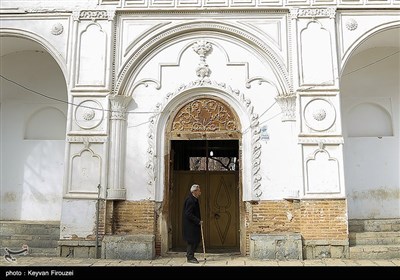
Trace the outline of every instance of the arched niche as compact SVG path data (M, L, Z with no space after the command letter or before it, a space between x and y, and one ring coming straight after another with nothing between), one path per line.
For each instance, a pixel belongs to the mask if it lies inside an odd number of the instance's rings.
M65 140L66 118L63 113L59 110L55 108L51 107L45 107L33 113L26 123L25 131L24 135L24 139L31 140Z
M349 112L347 126L347 133L349 137L372 137L393 136L393 132L392 119L389 113L384 108L377 104L371 103L361 103L352 108Z

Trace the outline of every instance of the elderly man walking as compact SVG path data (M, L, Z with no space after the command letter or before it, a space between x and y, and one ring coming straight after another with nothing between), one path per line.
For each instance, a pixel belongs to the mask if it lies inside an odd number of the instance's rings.
M197 259L193 256L200 242L201 234L201 227L202 223L200 211L200 207L198 199L201 194L200 186L197 184L193 184L190 189L190 193L186 199L184 203L182 216L183 234L183 238L187 243L187 261L191 263L199 263Z

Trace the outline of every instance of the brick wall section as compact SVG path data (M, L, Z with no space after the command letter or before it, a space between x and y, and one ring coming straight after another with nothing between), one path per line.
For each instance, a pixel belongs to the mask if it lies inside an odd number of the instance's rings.
M114 205L114 201L105 201L105 207L106 211L103 215L106 222L105 227L105 233L108 234L112 234L113 232L113 225Z
M263 201L258 204L252 205L251 222L248 231L252 233L288 232L286 231L294 232L298 232L300 228L299 226L300 208L298 203L293 203L289 201Z
M162 206L166 207L167 203L163 203L158 202L156 205L155 215L156 219L155 223L156 223L155 243L155 251L157 256L160 256L161 254L161 216L160 218L161 212L161 206ZM167 213L169 212L168 209L165 209L166 214L164 215L168 215Z
M155 234L155 205L154 201L114 201L113 216L113 234Z
M299 200L289 201L284 200L274 201L261 201L255 204L248 203L245 208L246 240L246 253L249 254L250 241L249 239L251 234L294 232L301 233L303 239L308 241L315 240L344 240L348 238L347 233L347 229L346 200Z
M106 230L105 216L106 210L106 202L104 200L100 200L99 203L100 203L99 208L99 228L98 226L99 234L103 236Z
M346 200L340 199L335 200L301 200L301 217L300 232L305 240L344 240L348 239L347 209Z
M254 234L278 232L300 232L300 207L298 202L285 201L262 201L257 204L251 204L246 207L246 223L247 227L246 244L247 255L249 252L250 241L249 243L250 234Z

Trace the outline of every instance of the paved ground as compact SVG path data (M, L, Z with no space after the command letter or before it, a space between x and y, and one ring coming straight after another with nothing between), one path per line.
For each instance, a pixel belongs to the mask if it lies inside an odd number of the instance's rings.
M7 260L1 257L0 262L0 279L27 278L40 278L89 279L96 277L109 279L113 280L124 276L142 279L153 279L160 276L170 279L198 279L211 280L218 277L222 280L227 277L245 279L251 277L272 277L277 275L281 278L285 276L320 280L321 276L327 278L332 274L337 278L341 274L347 278L350 272L348 268L352 269L356 268L357 277L368 277L380 275L385 278L400 272L400 259L382 260L327 259L315 260L291 260L285 261L257 260L235 255L206 255L206 261L202 253L195 256L199 259L199 264L187 263L185 257L174 255L166 257L160 257L153 260L129 260L107 259L91 259L56 257L46 257L16 256L14 261Z
M242 267L303 267L312 266L327 267L331 266L340 267L350 266L355 267L396 267L400 268L400 259L380 260L376 259L372 260L346 259L330 259L308 260L292 260L282 261L253 259L236 255L206 254L206 261L203 254L196 254L200 264L187 263L185 257L177 256L159 257L153 260L130 260L108 259L90 259L76 258L54 257L42 257L20 256L14 256L16 261L7 261L3 256L0 260L0 266L5 267L36 267L40 266L61 267L153 267Z

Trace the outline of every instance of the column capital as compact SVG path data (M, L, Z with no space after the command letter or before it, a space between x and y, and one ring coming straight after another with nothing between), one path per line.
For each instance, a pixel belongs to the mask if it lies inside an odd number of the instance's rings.
M126 111L128 106L132 99L132 97L130 96L114 95L109 97L109 98L111 105L111 117L109 118L113 119L126 120Z
M275 98L277 102L281 108L282 114L282 121L295 121L296 119L295 111L296 107L296 96L295 94L292 94L288 95L280 95L276 97Z

